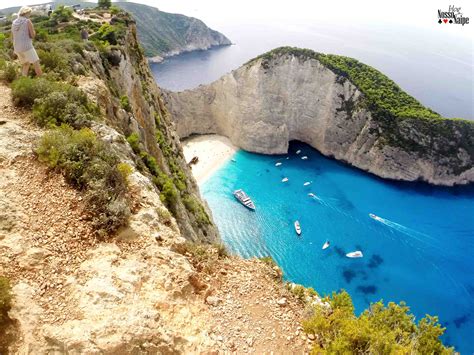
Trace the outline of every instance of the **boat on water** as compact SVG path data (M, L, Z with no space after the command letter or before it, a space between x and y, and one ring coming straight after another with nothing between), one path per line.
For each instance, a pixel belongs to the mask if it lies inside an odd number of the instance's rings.
M301 150L297 150L296 153L296 154L300 154L301 152Z
M308 193L308 196L314 198L316 198L316 195L313 193Z
M286 177L285 177L280 181L284 182L288 182L290 180Z
M233 194L238 201L243 205L251 210L255 211L255 206L251 199L248 196L242 189L239 189L235 191L234 190Z
M301 158L302 160L306 160L309 158L306 156L302 156Z
M294 224L295 230L297 234L297 235L301 235L301 227L299 221L295 221Z
M231 160L232 162L236 162L236 160L232 158Z
M322 248L323 250L327 249L330 245L330 243L331 242L327 241L323 244Z
M347 252L346 257L351 258L361 258L363 257L363 253L360 251L355 251L353 252L348 253Z
M277 167L282 165L282 163L281 162L277 162L275 165L276 167L277 165Z
M375 220L380 221L381 219L382 218L374 214L370 213L369 212L369 217Z
M306 182L302 185L307 186L308 186L312 183L310 182Z

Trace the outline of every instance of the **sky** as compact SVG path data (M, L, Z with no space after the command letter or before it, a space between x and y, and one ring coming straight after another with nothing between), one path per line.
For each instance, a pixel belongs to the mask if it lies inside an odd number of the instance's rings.
M231 23L240 24L261 22L270 23L280 23L284 25L299 24L319 22L350 25L365 25L369 24L420 27L441 29L454 35L473 38L474 30L474 1L470 0L402 0L392 1L370 0L330 0L326 1L304 0L231 0L224 1L208 0L162 0L137 0L137 2L156 7L164 11L184 14L198 18L217 29L221 26ZM436 27L438 8L446 12L450 4L460 8L464 16L469 16L472 23L464 26L452 26ZM46 2L43 0L0 0L0 8Z

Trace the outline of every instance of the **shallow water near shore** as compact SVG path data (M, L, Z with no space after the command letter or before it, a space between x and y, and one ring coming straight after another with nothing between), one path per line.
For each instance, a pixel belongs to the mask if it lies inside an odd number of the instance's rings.
M235 161L229 161L201 186L201 193L208 202L225 244L234 253L247 257L271 255L283 269L286 280L313 287L322 295L344 288L351 294L357 311L361 311L374 301L406 301L418 320L427 313L439 316L441 323L448 328L443 340L463 353L473 353L474 346L471 340L474 329L474 211L474 187L441 188L419 183L405 183L386 181L322 156L319 152L305 144L294 142L290 145L290 154L282 156L266 156L240 151L233 156ZM238 188L244 189L257 205L257 211L251 212L237 202L231 193ZM344 254L360 249L365 257L358 259L349 259ZM299 238L296 234L293 223L299 219L303 233ZM369 212L381 216L380 221L369 218ZM327 250L320 249L327 239L331 244ZM285 176L290 180L285 183L280 182ZM317 197L309 197L308 193L314 193ZM278 168L274 165L278 162L283 163ZM307 186L302 186L306 182L312 182Z

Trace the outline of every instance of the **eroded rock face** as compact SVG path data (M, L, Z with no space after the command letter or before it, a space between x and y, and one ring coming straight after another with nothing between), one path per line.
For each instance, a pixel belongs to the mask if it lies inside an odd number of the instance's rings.
M339 76L315 59L304 59L291 55L281 55L270 60L258 59L224 76L214 83L183 92L164 92L164 98L176 124L178 134L182 139L192 134L206 134L213 133L227 136L236 145L245 150L265 154L287 153L289 140L298 140L309 144L323 154L340 160L384 178L413 181L421 180L440 185L465 184L474 181L473 152L460 147L459 140L468 139L463 133L455 134L455 139L444 137L431 137L430 132L419 128L416 120L404 120L396 128L401 135L421 145L422 151L414 151L401 144L388 144L383 137L383 127L362 104L363 94L350 81ZM454 154L439 156L436 146L452 145Z

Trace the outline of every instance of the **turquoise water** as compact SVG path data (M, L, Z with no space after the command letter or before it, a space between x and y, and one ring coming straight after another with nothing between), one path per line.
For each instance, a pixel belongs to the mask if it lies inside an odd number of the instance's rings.
M344 288L351 294L357 311L363 310L369 303L381 299L398 302L404 299L418 319L427 313L438 315L447 329L444 341L463 353L473 353L474 314L474 187L454 188L437 188L422 184L385 181L322 156L312 148L302 143L291 143L289 156L266 156L239 151L234 157L235 162L230 161L210 178L200 189L208 202L225 243L231 251L245 257L271 255L282 268L286 279L315 288L321 295ZM258 206L256 212L249 211L235 200L231 192L242 187ZM360 249L365 256L360 259L348 259L344 254ZM293 225L295 220L300 220L302 231L301 238L296 235ZM369 212L382 217L379 222L368 217ZM320 248L327 239L332 245L324 251ZM316 194L317 198L308 197L309 192ZM283 177L288 177L289 182L281 183ZM280 167L274 167L277 161L283 162ZM297 149L303 150L299 156L295 154ZM308 156L308 160L300 160L303 155ZM308 186L302 186L307 181L313 182Z

